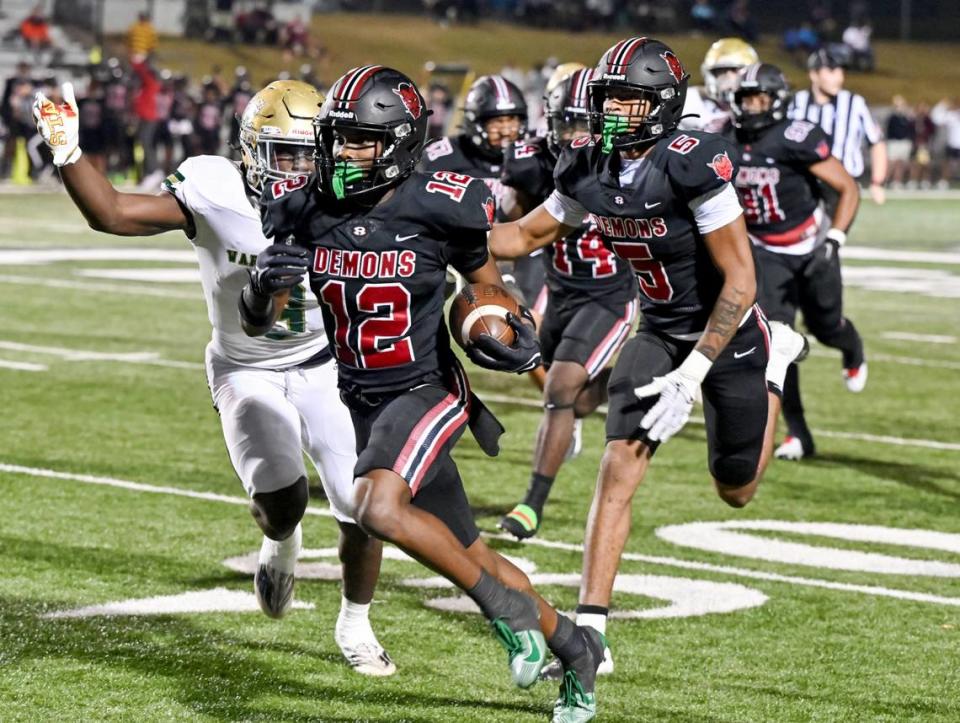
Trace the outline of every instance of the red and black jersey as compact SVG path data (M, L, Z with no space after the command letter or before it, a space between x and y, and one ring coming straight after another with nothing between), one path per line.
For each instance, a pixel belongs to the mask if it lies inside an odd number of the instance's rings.
M611 305L620 306L636 296L636 285L631 269L606 247L592 222L586 220L577 231L545 248L544 260L548 287L556 302L563 307L596 300ZM509 144L505 150L501 179L504 184L526 195L532 205L540 205L554 189L553 173L558 159L550 151L545 139L537 139Z
M432 173L440 171L451 171L484 180L493 195L499 217L499 213L506 187L500 180L502 168L500 160L494 162L481 155L468 137L464 135L442 137L430 143L425 147L418 169L426 173Z
M409 390L423 383L439 383L452 361L443 308L446 270L448 263L462 273L472 272L488 261L487 239L495 204L486 184L465 175L443 170L434 174L415 173L399 184L391 195L372 209L330 201L316 191L315 179L295 179L272 184L264 191L262 214L265 234L280 241L288 239L312 251L313 259L309 282L320 303L330 344L338 363L340 387L349 393L360 391L375 394Z
M817 180L809 170L810 166L828 159L831 153L828 138L822 129L814 123L801 120L784 120L758 132L747 135L729 128L724 135L736 144L736 163L738 167L735 183L744 211L746 223L752 236L769 246L789 246L816 233L814 214L820 200L820 192Z
M578 202L587 212L605 246L630 264L638 280L642 310L647 327L673 335L699 334L705 327L724 281L709 255L690 203L720 190L735 177L734 147L721 136L695 131L676 131L658 141L640 161L623 161L617 152L605 153L600 145L589 139L576 140L563 150L554 173L557 192ZM632 181L621 187L620 174L629 165L633 170Z

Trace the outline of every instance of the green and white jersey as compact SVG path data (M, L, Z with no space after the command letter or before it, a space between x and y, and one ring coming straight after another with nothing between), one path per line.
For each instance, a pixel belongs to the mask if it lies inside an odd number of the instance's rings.
M161 185L164 190L173 194L192 216L196 232L191 241L197 253L202 284L210 321L213 327L212 350L216 355L241 365L269 369L290 367L307 361L324 349L328 344L316 298L305 284L294 288L286 310L272 331L261 337L248 337L242 329L238 308L239 297L249 278L248 269L255 266L257 254L272 242L263 235L259 213L248 197L240 169L233 161L217 156L197 156L186 159Z

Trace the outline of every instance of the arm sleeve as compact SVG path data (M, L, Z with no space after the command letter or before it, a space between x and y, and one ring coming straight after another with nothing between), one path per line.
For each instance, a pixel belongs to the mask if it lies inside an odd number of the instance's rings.
M831 149L829 139L821 127L808 121L798 120L793 122L785 127L783 145L786 161L805 166L809 166L824 160L830 157Z
M736 168L733 160L736 156L734 149L729 141L718 135L705 133L694 136L701 142L691 150L685 153L667 149L668 159L667 169L674 188L680 197L688 204L730 183L736 176Z
M736 191L731 183L727 183L720 187L690 201L688 205L693 212L700 234L707 234L732 222L743 213Z
M581 204L574 199L562 194L556 189L547 198L543 205L545 210L555 219L561 223L568 226L577 227L581 225L588 212Z

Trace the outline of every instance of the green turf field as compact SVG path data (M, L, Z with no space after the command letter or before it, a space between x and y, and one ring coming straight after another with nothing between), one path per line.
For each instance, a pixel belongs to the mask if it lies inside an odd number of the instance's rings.
M305 522L306 566L296 594L307 606L276 622L256 612L189 612L141 615L63 614L105 604L138 601L139 610L253 601L249 559L260 539L227 458L200 365L209 330L198 284L123 280L125 269L193 269L185 238L121 239L91 233L63 195L0 196L0 485L4 519L0 525L0 720L407 721L547 721L556 690L546 683L524 692L511 689L502 653L478 616L433 609L424 601L457 597L452 588L422 589L409 584L433 575L403 558L386 560L373 612L374 627L399 666L397 676L383 680L360 678L342 664L331 633L340 599L337 583L328 579L336 532L319 499ZM960 422L960 205L955 201L894 200L881 210L866 201L849 247L847 306L867 341L871 383L859 397L843 391L837 354L817 347L801 371L811 423L818 432L819 458L804 464L773 463L755 501L741 512L724 507L706 482L703 428L695 423L662 449L634 503L634 527L614 604L636 617L609 626L617 672L599 681L600 717L604 721L955 721L960 719ZM509 430L500 459L485 458L468 435L458 447L458 459L482 528L488 531L523 492L538 415L533 388L524 380L475 370L471 377ZM602 417L587 422L584 454L561 471L540 538L554 546L493 541L500 550L525 560L550 597L568 611L575 603L583 527L601 447ZM161 250L148 259L122 258L132 248ZM754 530L733 528L728 522L754 522Z

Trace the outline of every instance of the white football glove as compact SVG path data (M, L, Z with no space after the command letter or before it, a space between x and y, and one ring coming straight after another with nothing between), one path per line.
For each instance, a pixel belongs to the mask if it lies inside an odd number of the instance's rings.
M81 155L79 144L79 124L78 109L72 84L68 82L62 85L63 104L56 105L40 92L36 93L32 109L33 115L38 131L52 152L54 165L58 167L77 162Z
M651 441L666 442L682 428L689 419L692 408L700 387L713 362L694 349L680 367L663 376L656 377L649 383L634 390L637 397L641 399L659 395L659 399L641 420L640 425L647 433L647 438Z

